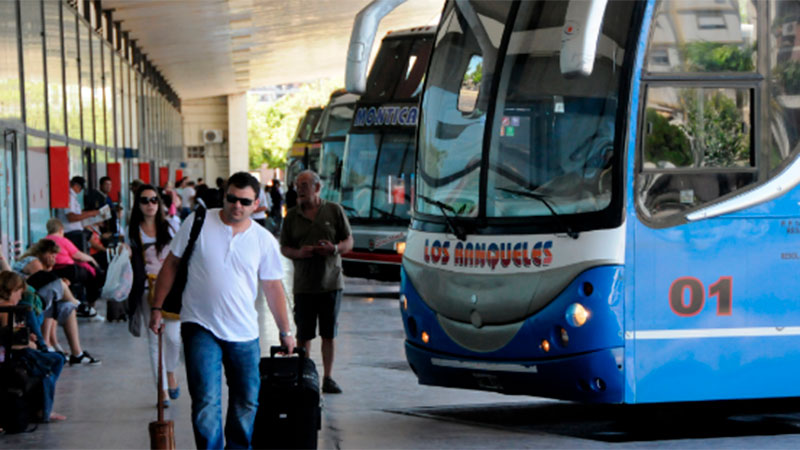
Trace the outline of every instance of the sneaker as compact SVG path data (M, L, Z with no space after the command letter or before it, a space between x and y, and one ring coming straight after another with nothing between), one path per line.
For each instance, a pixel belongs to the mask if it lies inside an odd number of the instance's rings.
M71 355L69 361L70 366L77 365L90 365L94 366L102 364L100 360L93 357L85 351L81 355L77 356Z
M86 318L95 317L97 314L96 308L92 307L85 303L81 303L77 308L76 313L77 317L81 317Z
M342 393L342 391L338 384L330 377L324 377L323 380L322 391L325 393L335 394Z
M89 322L104 322L106 321L105 316L95 312L95 315L89 317Z

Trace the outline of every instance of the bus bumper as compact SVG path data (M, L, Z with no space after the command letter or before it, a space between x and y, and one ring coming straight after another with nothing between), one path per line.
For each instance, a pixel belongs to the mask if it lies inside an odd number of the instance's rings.
M420 384L479 390L493 391L505 394L538 396L595 403L622 403L624 395L623 347L599 350L555 359L523 361L497 361L472 358L460 358L434 352L406 341L405 348L407 359Z

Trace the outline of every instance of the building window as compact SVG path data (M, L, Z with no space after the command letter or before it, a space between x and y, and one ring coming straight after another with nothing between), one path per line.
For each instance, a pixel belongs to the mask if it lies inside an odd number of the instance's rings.
M188 146L187 149L187 157L190 158L204 158L205 154L205 147L203 146Z
M703 30L726 29L726 23L724 18L722 15L715 13L708 13L704 14L697 14L697 24L699 29Z

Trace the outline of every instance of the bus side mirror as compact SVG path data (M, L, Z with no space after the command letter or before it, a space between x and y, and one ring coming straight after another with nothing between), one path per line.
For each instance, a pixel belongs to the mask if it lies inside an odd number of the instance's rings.
M583 0L570 2L567 11L561 37L560 70L565 77L588 76L592 74L594 62L607 0Z
M346 91L360 95L366 92L367 73L370 55L380 21L399 5L405 2L405 0L374 0L357 14L355 19L348 49L345 79Z

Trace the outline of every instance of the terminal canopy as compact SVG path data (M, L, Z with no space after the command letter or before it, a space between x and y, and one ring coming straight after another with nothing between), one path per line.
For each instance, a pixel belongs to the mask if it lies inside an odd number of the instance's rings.
M113 11L113 17L138 45L183 100L243 92L251 88L287 83L301 82L330 77L343 77L349 39L354 17L370 1L366 0L182 0L157 1L150 0L103 0L102 8ZM434 23L438 20L443 4L442 0L409 0L382 21L378 34L379 39L389 30L406 28Z

